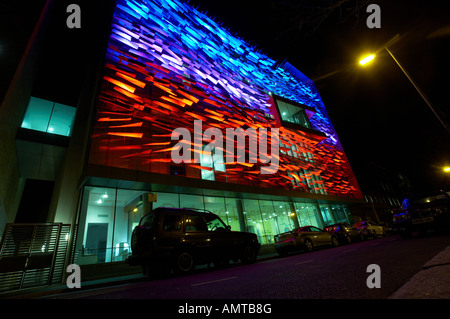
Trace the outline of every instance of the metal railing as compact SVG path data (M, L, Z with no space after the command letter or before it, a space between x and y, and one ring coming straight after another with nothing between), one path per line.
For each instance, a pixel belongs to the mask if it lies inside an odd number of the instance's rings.
M3 237L0 246L0 292L17 290L34 287L53 284L62 282L64 275L64 269L70 235L70 225L59 223L19 224L11 223L6 225Z

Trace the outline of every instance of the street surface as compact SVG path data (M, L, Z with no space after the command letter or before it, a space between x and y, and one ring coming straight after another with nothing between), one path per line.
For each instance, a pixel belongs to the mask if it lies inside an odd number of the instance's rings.
M310 253L297 253L283 258L277 257L248 265L235 264L223 269L199 269L189 275L178 277L174 276L158 279L150 279L139 282L97 289L82 290L45 297L52 299L177 299L185 300L208 299L276 299L386 299L399 289L412 277L421 270L422 266L450 244L450 235L421 237L405 240L395 234L387 237L330 248L321 249ZM366 268L372 264L379 265L381 272L381 288L368 288L366 281L371 274Z

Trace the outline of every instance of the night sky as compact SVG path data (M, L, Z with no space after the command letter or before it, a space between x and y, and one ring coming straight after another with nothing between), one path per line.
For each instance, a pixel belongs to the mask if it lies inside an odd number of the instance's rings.
M381 29L369 29L366 24L367 17L366 8L372 1L354 0L226 0L191 0L190 3L213 18L234 34L242 38L262 52L281 62L286 59L307 76L314 80L347 155L363 191L371 189L371 180L367 178L367 163L373 162L380 166L405 173L417 192L439 189L450 182L450 177L445 177L442 168L450 163L450 135L436 117L383 47L385 43L399 33L401 39L389 48L415 80L448 124L450 117L450 102L447 96L450 86L450 1L409 1L403 0L373 1L381 7ZM0 5L0 98L2 99L42 7L44 0L33 0L28 3L3 1ZM357 63L361 54L380 50L375 61L365 68L359 67ZM81 1L82 14L89 14L88 2ZM332 5L338 2L342 5L331 10Z
M389 48L445 119L448 125L450 117L450 102L447 95L450 88L450 80L448 76L450 69L450 3L446 1L340 1L342 5L326 14L325 8L339 1L307 0L290 1L286 0L246 1L230 0L222 1L192 0L189 2L220 22L232 32L245 39L263 52L281 61L286 59L311 79L317 79L316 85L363 191L371 189L371 180L366 179L368 163L373 162L379 166L404 173L413 185L413 191L418 192L440 189L449 183L450 178L445 176L443 167L450 164L450 135L384 48L384 44L399 33L400 39ZM370 14L365 10L370 3L379 4L381 11L381 29L369 29L365 22ZM362 54L380 50L372 64L362 68L357 64ZM312 22L300 25L301 19Z

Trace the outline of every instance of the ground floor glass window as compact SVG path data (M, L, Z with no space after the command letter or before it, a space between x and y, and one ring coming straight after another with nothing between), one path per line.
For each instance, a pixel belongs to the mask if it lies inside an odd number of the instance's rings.
M255 233L261 244L273 244L275 235L292 230L297 227L310 225L322 228L334 222L352 222L351 215L347 206L285 201L280 201L211 196L130 190L99 187L85 186L80 208L76 240L75 261L78 265L123 261L131 254L131 233L143 216L152 209L159 207L190 208L210 211L219 216L233 231L245 231Z

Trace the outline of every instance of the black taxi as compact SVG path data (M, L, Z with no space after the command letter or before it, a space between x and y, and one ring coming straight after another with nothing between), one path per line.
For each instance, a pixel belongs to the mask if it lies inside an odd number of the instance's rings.
M216 214L192 209L174 208L156 208L141 218L139 225L134 228L131 240L132 255L127 260L128 265L142 265L145 274L150 274L156 271L170 273L173 269L174 273L187 273L193 270L196 265L215 263L215 265L228 264L231 260L235 261L239 260L243 263L252 263L256 260L260 247L256 234L246 232L232 231Z

